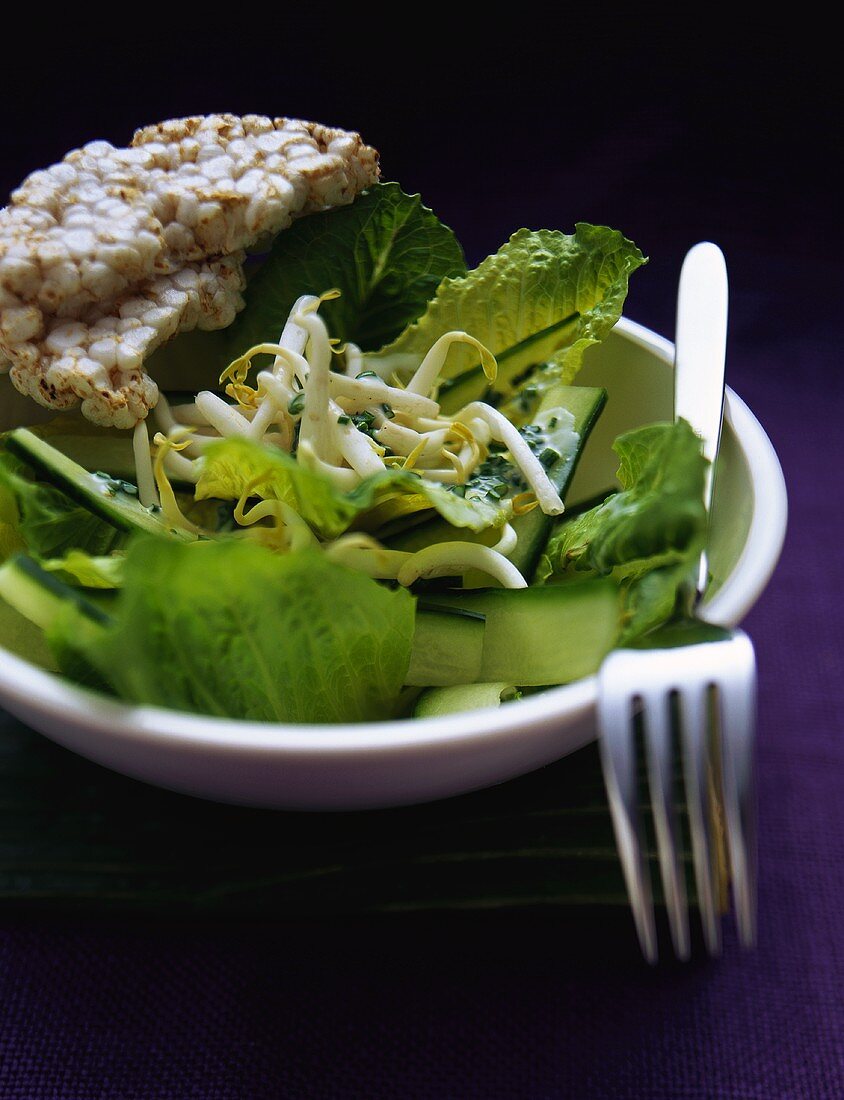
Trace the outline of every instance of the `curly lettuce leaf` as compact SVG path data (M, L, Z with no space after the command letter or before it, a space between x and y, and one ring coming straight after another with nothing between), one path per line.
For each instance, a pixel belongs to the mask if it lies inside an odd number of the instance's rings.
M445 279L423 315L390 344L368 358L384 375L391 370L413 371L435 340L449 330L464 330L486 345L499 360L499 377L494 386L501 391L528 366L551 360L561 381L570 382L577 373L585 349L603 339L621 315L631 273L647 261L639 249L621 233L605 227L578 223L572 236L553 230L520 230L493 255L463 277ZM478 366L478 354L466 345L451 349L442 377L451 378Z
M674 423L653 424L622 435L613 444L620 461L618 476L622 489L597 506L563 523L548 543L537 574L539 580L558 580L577 575L612 575L625 591L622 642L629 641L671 617L681 588L697 562L705 540L707 518L702 496L707 461L702 455L700 439L684 419Z
M94 636L84 655L119 695L129 701L230 718L285 722L352 722L388 718L394 713L408 668L414 629L415 601L404 589L393 590L331 561L316 550L279 555L252 543L234 540L185 544L141 536L130 543L125 562L124 586L113 608L113 622ZM56 646L60 623L50 638Z
M125 541L125 534L96 516L51 485L38 480L26 464L7 451L0 449L0 557L5 558L15 551L25 547L34 557L47 559L60 556L74 549L80 549L94 555L106 555Z
M232 358L259 342L276 340L296 299L304 293L319 294L335 286L342 291L340 298L320 307L332 336L358 344L364 350L376 349L394 338L423 311L443 278L466 274L465 256L454 234L423 204L419 195L406 195L396 183L381 183L363 192L352 204L299 219L277 237L271 251L250 282L245 293L246 307L229 330L227 344Z
M503 509L482 499L476 500L461 497L438 484L426 480L412 471L389 469L366 478L351 492L340 491L324 474L306 469L287 453L241 438L230 438L210 446L205 454L202 472L196 490L197 499L237 500L248 489L250 494L265 499L278 499L288 504L316 531L325 538L336 538L356 521L362 526L375 527L364 522L369 512L380 526L394 516L416 511L435 509L454 526L479 530L504 524L506 515Z

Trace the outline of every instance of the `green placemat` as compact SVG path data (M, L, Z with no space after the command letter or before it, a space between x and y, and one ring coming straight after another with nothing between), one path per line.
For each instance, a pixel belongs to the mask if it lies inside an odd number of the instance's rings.
M168 792L116 774L57 746L0 710L0 907L6 912L29 909L121 910L183 914L241 914L294 917L546 906L627 905L595 746L589 746L553 765L493 788L420 806L348 813L306 813L257 810L223 805Z

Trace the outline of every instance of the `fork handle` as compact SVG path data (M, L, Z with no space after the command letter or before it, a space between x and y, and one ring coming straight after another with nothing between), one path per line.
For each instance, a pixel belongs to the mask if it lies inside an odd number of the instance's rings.
M709 462L705 476L704 503L708 513L711 506L714 468L719 449L724 405L728 296L726 264L722 250L712 242L704 241L691 248L685 258L679 279L675 340L674 383L674 419L685 418L703 441L703 453ZM701 557L696 584L697 599L702 596L708 580L708 564L705 551Z

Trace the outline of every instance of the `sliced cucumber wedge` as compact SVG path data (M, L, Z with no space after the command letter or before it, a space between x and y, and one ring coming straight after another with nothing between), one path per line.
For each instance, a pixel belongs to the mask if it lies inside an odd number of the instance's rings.
M559 385L550 387L543 396L537 412L541 414L557 406L567 409L574 417L573 429L579 436L578 447L548 468L548 476L564 500L590 434L606 403L607 395L604 389ZM537 508L530 512L514 519L513 526L518 536L516 548L508 557L529 583L534 575L539 558L548 539L554 519Z
M107 479L90 472L28 429L19 428L5 434L4 441L9 450L28 464L41 477L55 486L71 498L118 529L126 531L141 531L191 541L197 537L187 532L170 528L164 521L159 511L150 511L143 507L135 496L121 490L111 478Z
M415 631L406 685L419 687L438 686L472 683L480 677L483 655L485 622L482 614L467 612L457 607L436 607L429 609L417 609Z
M0 597L12 608L42 630L47 630L53 623L64 606L71 604L88 620L103 626L109 622L109 615L82 594L80 590L64 583L24 554L18 554L0 566Z
M413 712L413 717L437 717L476 709L499 706L507 695L515 692L515 685L503 683L478 683L445 687L432 687L422 692L416 701Z
M481 669L474 682L504 682L526 686L540 686L565 684L595 673L603 659L613 646L618 635L620 606L618 589L611 580L592 579L561 585L510 590L490 589L425 596L428 605L480 613L486 618Z

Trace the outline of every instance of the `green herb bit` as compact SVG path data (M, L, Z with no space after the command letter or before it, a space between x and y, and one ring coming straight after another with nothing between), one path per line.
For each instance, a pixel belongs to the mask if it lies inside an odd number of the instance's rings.
M376 371L372 370L365 370L360 372L355 376L356 380L370 377L375 378L380 378Z
M343 414L343 415L338 416L337 421L338 425L347 425L351 423L352 418L348 415Z
M539 426L535 424L527 424L518 430L533 451L544 443L545 437L543 429Z
M546 469L553 465L560 457L560 453L552 447L547 447L542 451L538 457L540 462Z
M295 394L288 404L288 412L292 415L297 415L303 412L305 400L304 392L300 391L299 393Z
M389 419L393 419L395 415L393 408L387 403L382 403L381 408L385 416Z
M353 414L351 418L353 423L358 430L368 435L372 435L373 428L375 421L375 414L369 410L365 410L362 412Z

